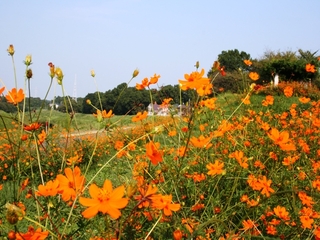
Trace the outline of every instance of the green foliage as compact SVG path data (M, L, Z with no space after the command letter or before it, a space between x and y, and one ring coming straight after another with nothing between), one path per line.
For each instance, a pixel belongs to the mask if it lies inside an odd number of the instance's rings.
M315 56L316 52L312 54L308 51L303 51L300 49L298 54L295 52L290 51L282 52L274 52L270 51L265 53L263 57L260 59L258 64L260 77L267 82L273 79L275 73L279 74L280 79L287 81L305 81L314 80L318 77L318 73L307 73L305 67L307 63L309 63L319 67L319 62Z
M243 51L239 52L238 48L233 50L223 51L218 55L218 60L220 63L220 65L225 67L225 71L229 72L238 71L239 68L246 70L248 69L248 66L244 64L243 60L249 60L251 55Z

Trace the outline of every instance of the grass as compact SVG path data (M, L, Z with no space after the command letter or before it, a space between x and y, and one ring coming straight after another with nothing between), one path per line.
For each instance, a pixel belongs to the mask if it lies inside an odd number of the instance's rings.
M320 101L309 99L307 92L302 95L295 89L298 85L286 86L270 95L270 88L263 94L259 94L251 87L246 94L222 94L216 99L203 94L210 89L209 79L199 76L199 72L192 72L190 76L200 81L184 81L187 89L189 83L198 95L189 115L181 117L168 116L164 117L149 116L139 113L135 116L107 116L99 118L77 113L73 116L55 111L43 110L39 119L43 122L49 121L55 126L47 132L35 125L27 131L18 124L9 125L16 116L0 113L7 122L6 131L0 142L0 172L3 180L0 186L0 203L3 207L0 211L0 237L5 238L13 234L18 239L27 239L31 235L40 239L175 239L220 239L307 239L320 238L320 160ZM155 75L149 79L144 79L138 88L146 88L158 81L159 76ZM61 68L56 74L54 66L50 66L50 73L59 77L60 83L63 76ZM37 119L37 113L30 119L26 112L24 125ZM74 133L90 131L91 129L99 133L79 135ZM250 104L243 99L250 96Z

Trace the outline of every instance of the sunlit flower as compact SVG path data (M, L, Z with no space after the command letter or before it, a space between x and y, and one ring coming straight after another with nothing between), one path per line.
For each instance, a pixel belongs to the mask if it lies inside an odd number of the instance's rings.
M88 207L82 214L84 218L91 218L95 216L99 212L110 215L111 218L116 219L122 215L119 209L125 208L128 203L129 199L127 198L123 198L125 190L124 186L120 186L113 190L112 184L110 180L105 180L103 187L99 188L96 184L91 184L89 187L89 193L91 198L80 197L78 202L84 206Z
M249 78L254 81L257 81L260 77L258 73L256 72L250 72L249 74Z
M58 190L62 195L62 199L65 201L69 201L70 199L74 200L77 194L79 194L82 192L84 183L85 183L85 177L81 176L81 172L80 168L76 166L73 170L70 168L65 168L64 173L65 171L65 175L59 174L56 178L59 182L59 186Z
M316 72L315 65L309 63L305 65L307 66L305 68L307 72L315 73Z
M38 186L38 190L37 195L40 196L45 196L43 197L52 196L56 196L58 193L59 182L56 178L55 180L51 181L53 180L48 181L45 185L40 185Z
M13 104L16 105L24 100L25 95L23 91L23 89L19 89L19 90L18 92L16 88L14 88L10 91L8 91L8 93L5 97L8 102Z
M197 90L198 89L210 84L210 80L207 78L203 77L205 72L203 68L201 71L202 72L193 72L190 74L185 74L184 76L185 80L179 80L179 83L182 90L195 89Z

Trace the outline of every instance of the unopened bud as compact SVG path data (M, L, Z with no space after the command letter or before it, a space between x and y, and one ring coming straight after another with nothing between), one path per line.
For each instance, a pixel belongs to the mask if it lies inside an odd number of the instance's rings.
M31 55L27 55L24 62L26 66L30 66L32 63L32 56Z
M220 70L220 63L218 61L214 61L214 63L212 67L214 71L216 70Z
M94 77L95 77L95 71L93 70L91 70L91 76Z
M12 44L10 44L8 49L7 50L9 54L9 55L13 56L15 52L14 47Z
M195 66L198 70L199 66L199 61L197 61L195 65Z
M87 99L86 102L88 105L91 105L91 100L89 99Z
M49 74L51 78L54 78L55 74L55 66L51 63L53 62L49 62L48 65L50 68L50 73Z
M59 67L55 69L55 74L59 85L62 85L62 81L64 76L62 71L61 68L60 69Z
M139 70L137 69L135 69L132 75L132 78L134 78L138 76L139 72Z

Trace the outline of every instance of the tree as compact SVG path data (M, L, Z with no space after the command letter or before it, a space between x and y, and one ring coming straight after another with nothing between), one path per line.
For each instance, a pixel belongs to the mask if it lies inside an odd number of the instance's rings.
M220 63L220 65L225 67L225 71L230 72L236 71L240 68L246 70L247 70L248 66L244 64L243 60L249 60L251 55L243 51L239 52L238 48L233 50L223 51L218 56L218 60Z
M289 51L282 52L278 51L278 52L267 51L257 64L259 68L259 73L261 78L265 80L269 81L273 79L274 74L279 74L280 79L288 81L290 80L297 81L307 81L315 79L318 75L318 73L310 73L306 72L305 67L307 63L312 64L316 66L318 65L318 61L315 55L316 53L312 53L309 51L304 51L300 49L298 51L300 55L295 52Z

